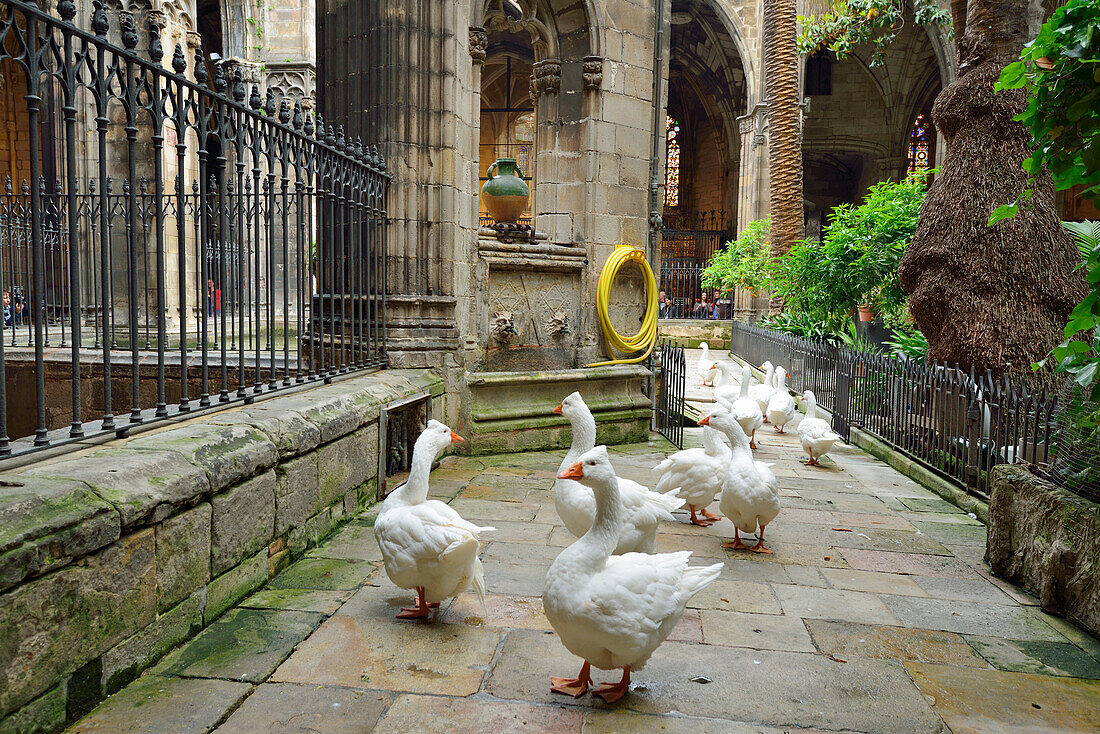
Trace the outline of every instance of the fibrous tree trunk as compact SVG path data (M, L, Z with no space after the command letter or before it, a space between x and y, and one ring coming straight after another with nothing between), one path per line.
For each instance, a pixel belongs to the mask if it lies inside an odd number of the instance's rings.
M768 105L770 214L771 218L770 244L772 257L786 254L804 235L800 102L798 92L798 54L796 46L797 0L765 0L763 7L763 46L765 79ZM782 301L773 298L771 309L775 312L782 309Z
M1060 225L1051 177L1045 174L1036 179L1030 206L1021 206L1017 217L986 226L994 208L1012 201L1030 184L1020 164L1030 154L1031 140L1025 128L1011 119L1026 106L1025 90L994 92L993 86L1005 64L1015 60L1027 38L1028 0L954 0L952 4L957 46L958 76L938 97L931 111L936 128L945 136L946 153L942 169L927 194L915 234L899 267L900 282L909 294L909 311L929 342L929 359L969 367L1026 370L1059 342L1071 309L1086 294L1083 276L1075 269L1081 260L1072 240Z

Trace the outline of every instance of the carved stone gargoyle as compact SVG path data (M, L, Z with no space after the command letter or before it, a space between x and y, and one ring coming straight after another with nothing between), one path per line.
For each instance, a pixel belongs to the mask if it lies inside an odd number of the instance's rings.
M512 312L503 311L495 313L492 318L490 326L490 340L500 345L508 345L518 334L514 325L514 321Z
M572 333L568 323L568 317L565 312L559 310L548 316L546 320L546 326L548 334L553 338L564 338Z

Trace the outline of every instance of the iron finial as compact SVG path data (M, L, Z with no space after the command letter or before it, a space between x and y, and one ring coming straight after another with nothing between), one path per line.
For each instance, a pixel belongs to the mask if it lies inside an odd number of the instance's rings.
M264 111L267 116L273 118L275 117L277 109L273 89L269 87L266 91L266 96L264 106Z
M246 86L244 82L243 74L240 67L234 68L233 79L233 88L232 90L234 101L239 104L244 102L246 97Z
M214 87L216 92L223 94L226 92L228 84L225 74L224 64L221 60L215 64L214 75Z
M71 21L75 17L76 11L75 3L71 0L60 0L57 7L59 15L64 21Z
M182 45L177 43L173 54L172 65L173 70L178 74L183 74L186 70L187 66L187 62L183 52Z
M137 27L132 13L128 11L120 11L121 36L122 42L126 50L132 50L136 48L138 42Z
M294 130L299 131L303 128L303 119L302 108L300 103L300 99L295 99L292 118L292 125Z
M208 74L205 62L205 59L201 45L195 48L195 66L194 73L196 82L202 86L206 86L208 79Z
M283 96L280 102L278 115L278 119L280 123L286 124L290 122L290 114L289 101L287 97Z
M94 33L98 36L106 36L110 27L105 5L104 0L93 0L93 12L91 24Z
M258 110L263 106L263 100L258 89L258 85L254 83L252 86L248 102L251 109Z

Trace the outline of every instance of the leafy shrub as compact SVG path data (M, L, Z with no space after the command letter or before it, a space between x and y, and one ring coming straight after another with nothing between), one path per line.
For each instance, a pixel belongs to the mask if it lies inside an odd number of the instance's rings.
M897 273L898 264L913 236L926 191L926 178L922 174L899 182L884 181L872 186L860 206L841 205L833 209L831 221L825 226L821 243L808 240L797 243L788 254L772 265L771 286L792 309L808 314L835 329L848 320L853 309L866 303L895 323L904 319L906 295L899 285Z
M788 310L779 314L765 317L760 321L761 325L774 330L809 339L836 341L835 333L831 331L826 323L814 319L811 315L801 312Z
M770 229L770 220L764 219L752 222L746 226L738 238L726 244L724 248L715 253L701 275L701 283L704 288L711 289L717 288L724 291L740 287L761 290L768 287L770 247L768 240Z
M914 361L923 362L927 358L928 342L922 332L914 326L896 328L891 338L885 341L885 345L896 354L904 356Z

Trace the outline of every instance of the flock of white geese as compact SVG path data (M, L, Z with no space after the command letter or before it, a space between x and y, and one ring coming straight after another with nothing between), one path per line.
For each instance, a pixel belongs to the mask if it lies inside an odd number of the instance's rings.
M771 554L764 544L764 529L780 512L778 484L769 464L753 459L756 433L767 421L782 433L797 413L796 403L785 387L786 371L765 362L765 382L752 386L750 367L743 367L739 386L733 385L733 368L723 361L713 361L705 350L697 370L705 385L722 376L714 390L716 408L702 419L704 447L675 452L655 467L656 492L632 480L618 477L604 446L596 446L596 422L580 393L570 393L554 411L570 421L573 441L559 468L554 487L556 509L565 526L578 540L562 551L548 569L542 600L545 613L566 649L584 661L576 678L551 677L551 691L577 698L587 693L592 682L591 668L623 671L621 680L596 686L592 692L612 704L628 692L631 672L640 669L677 624L691 598L719 577L724 564L689 567L691 552L653 553L658 522L674 520L672 511L687 505L692 523L706 527L720 517L706 511L718 494L720 511L734 523L734 538L721 547ZM428 499L431 464L449 444L464 440L445 425L432 419L415 443L409 480L385 499L374 526L387 574L395 586L416 591L416 603L396 615L403 619L429 618L442 601L471 588L484 603L485 583L479 555L481 534L495 529L469 523L445 502ZM814 395L806 392L807 412L797 427L812 466L839 440L826 422L816 417ZM754 545L742 543L741 534L757 536Z

